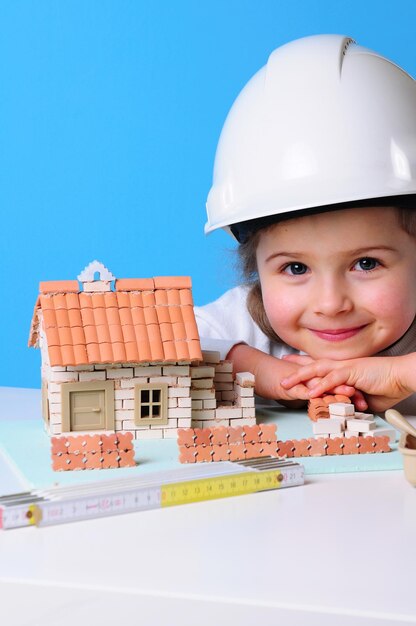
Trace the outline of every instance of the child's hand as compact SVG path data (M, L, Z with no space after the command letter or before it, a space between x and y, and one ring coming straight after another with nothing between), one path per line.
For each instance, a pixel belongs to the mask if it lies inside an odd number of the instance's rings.
M309 398L318 397L341 385L347 385L365 393L369 408L378 411L383 411L409 396L416 390L416 380L415 369L416 353L399 357L368 357L342 361L322 360L307 362L310 357L301 357L303 365L294 373L281 381L282 387L286 389L298 388L303 383L309 387ZM296 359L293 357L288 357L291 361Z
M310 399L309 388L316 386L318 379L312 378L307 380L300 378L298 384L293 384L286 388L281 385L282 379L291 379L302 368L303 360L301 365L290 361L276 358L244 344L236 344L228 354L227 358L233 361L235 372L244 371L251 371L255 376L255 390L257 394L264 398L287 401L298 400L306 400ZM342 384L336 386L331 392L349 396L353 396L355 392L354 387ZM306 360L310 357L300 357Z

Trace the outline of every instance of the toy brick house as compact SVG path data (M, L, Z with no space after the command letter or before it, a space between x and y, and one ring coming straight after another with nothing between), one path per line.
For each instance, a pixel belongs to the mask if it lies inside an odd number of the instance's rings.
M116 279L101 263L94 261L83 270L77 280L41 282L30 331L29 346L40 347L42 363L42 409L46 430L50 434L103 431L130 431L137 439L175 437L178 428L255 424L254 393L254 378L249 374L238 375L234 381L231 363L220 360L218 353L202 353L194 313L190 279L186 277L159 277L147 279Z

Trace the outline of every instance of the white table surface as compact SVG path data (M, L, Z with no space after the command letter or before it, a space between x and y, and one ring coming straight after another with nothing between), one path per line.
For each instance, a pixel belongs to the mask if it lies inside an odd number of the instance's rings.
M416 490L406 482L401 471L309 476L304 486L251 495L57 526L0 531L0 620L9 626L44 626L138 624L145 626L213 626L229 624L245 626L291 625L383 625L416 623L415 573L416 569ZM0 419L6 415L34 419L41 392L35 390L0 388ZM17 480L5 468L0 459L0 484Z

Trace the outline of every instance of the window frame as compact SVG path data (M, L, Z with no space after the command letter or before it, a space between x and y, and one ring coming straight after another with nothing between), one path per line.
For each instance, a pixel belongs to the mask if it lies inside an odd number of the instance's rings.
M134 421L137 426L161 426L168 424L168 383L142 383L144 384L135 385L134 392ZM152 409L155 406L160 406L160 415L157 417L151 417ZM143 391L149 391L149 401L144 403L141 399L141 395ZM153 401L153 391L160 391L160 401ZM149 407L149 415L142 417L142 409L143 405Z

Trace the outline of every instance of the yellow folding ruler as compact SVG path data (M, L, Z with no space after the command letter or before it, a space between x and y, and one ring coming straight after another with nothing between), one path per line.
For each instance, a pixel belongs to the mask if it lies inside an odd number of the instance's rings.
M58 486L45 490L38 490L0 497L0 529L9 529L30 526L42 526L165 507L182 504L246 494L300 485L304 483L304 469L302 465L288 460L268 457L243 461L188 465L170 471L155 473L129 479L118 479L72 486Z

